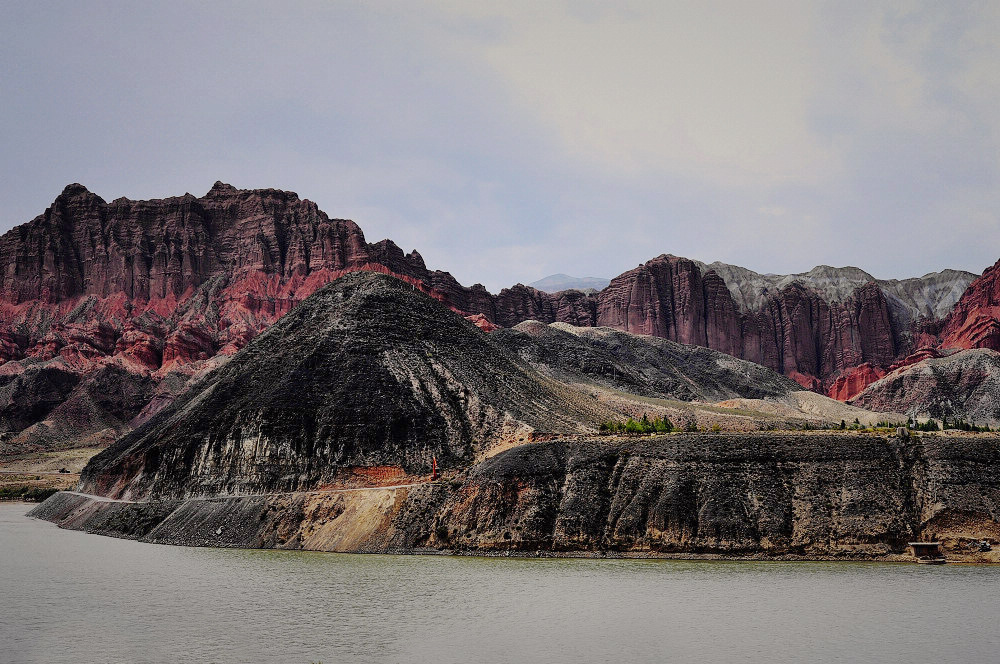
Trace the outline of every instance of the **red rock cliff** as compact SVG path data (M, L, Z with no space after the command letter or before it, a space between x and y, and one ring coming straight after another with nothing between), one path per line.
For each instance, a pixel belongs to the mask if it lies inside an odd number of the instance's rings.
M315 204L289 192L268 189L245 191L218 182L204 197L185 196L144 202L121 199L108 203L79 184L69 185L42 215L0 236L0 435L6 435L0 454L48 446L75 437L100 442L119 436L142 409L163 407L185 384L177 375L189 376L233 353L324 284L351 270L372 270L394 274L442 300L474 303L490 299L484 288L462 289L448 273L429 272L417 252L406 255L389 240L368 245L360 228L351 221L328 218Z
M190 195L151 201L116 200L108 203L79 184L69 185L43 214L0 238L0 392L17 376L44 392L47 373L26 369L43 361L77 377L105 366L153 379L153 383L171 371L194 372L196 367L233 353L324 284L351 270L374 270L397 275L475 319L484 329L534 319L584 326L600 325L705 346L782 371L806 386L846 398L932 335L913 332L928 319L899 314L910 291L875 281L857 268L846 268L850 287L837 287L843 271L819 267L804 281L780 281L737 268L663 255L615 278L606 289L593 295L571 290L550 294L520 284L492 296L482 285L462 286L447 272L429 271L417 251L406 254L388 239L370 245L355 222L330 218L313 203L289 192L270 189L242 190L217 182L204 197ZM995 267L971 287L947 322L944 333L947 343L1000 346L997 326L999 269ZM0 409L0 433L21 427L24 422ZM113 429L143 400L127 397L128 408L114 408ZM90 413L89 407L76 407L74 413ZM171 398L158 392L157 404ZM37 422L50 411L38 409ZM65 395L45 402L58 405Z
M451 291L458 285L447 274L430 275L418 253L405 254L388 240L368 245L360 228L352 221L329 218L313 203L281 190L242 191L218 182L204 198L190 196L147 201L119 199L109 204L80 185L69 185L44 214L0 237L0 359L117 356L149 370L235 351L319 287L349 269L371 269L393 273L428 285L436 283Z
M961 349L984 348L1000 351L1000 260L971 284L945 320L941 335L943 348L957 348Z
M760 309L741 310L723 279L711 269L705 273L697 262L672 256L661 256L612 280L608 288L598 294L597 324L704 346L755 362L791 376L808 388L819 388L848 368L867 362L886 365L896 357L897 351L890 313L885 296L875 284L864 285L842 302L829 302L817 291L795 284L767 295Z

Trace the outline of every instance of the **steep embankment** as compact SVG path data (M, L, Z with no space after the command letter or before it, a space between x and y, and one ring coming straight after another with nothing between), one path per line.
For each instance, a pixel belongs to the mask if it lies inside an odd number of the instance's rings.
M902 553L910 539L941 537L954 557L975 538L1000 539L1000 438L926 436L908 440L861 435L757 434L677 434L647 439L558 441L523 445L476 464L458 479L397 488L141 503L104 502L70 494L57 494L31 513L69 528L172 544L381 552L440 550L473 553L503 553L685 555L844 557L870 558Z
M84 470L81 483L85 491L116 497L183 496L194 494L259 493L310 489L340 481L351 467L381 468L400 475L429 472L433 456L446 468L471 463L473 456L502 439L515 440L536 432L569 433L593 432L598 421L614 415L609 409L537 373L502 350L479 328L405 282L375 272L350 273L312 295L231 359L135 431L93 459Z

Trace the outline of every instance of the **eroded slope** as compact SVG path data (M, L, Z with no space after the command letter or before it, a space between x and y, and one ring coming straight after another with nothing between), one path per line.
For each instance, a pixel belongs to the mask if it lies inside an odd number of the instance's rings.
M691 401L713 402L735 398L767 398L782 397L801 388L797 383L762 366L702 347L681 344L657 337L632 334L608 328L581 328L562 323L546 324L529 320L511 329L501 329L491 334L497 342L542 372L567 382L597 384L639 395Z
M982 538L1000 541L1000 438L980 436L928 436L904 439L865 435L753 434L677 434L644 439L561 440L520 446L479 463L455 479L397 488L139 503L102 502L76 495L57 494L31 513L70 528L164 543L224 546L379 552L445 551L475 553L604 553L650 555L790 556L867 558L901 556L909 540L943 538L951 557L965 555Z
M470 462L476 453L502 437L522 437L532 432L580 433L594 430L597 422L612 415L610 410L528 368L496 345L476 326L408 284L388 276L367 272L349 274L315 293L221 367L135 431L92 460L84 472L81 485L90 492L115 496L259 493L305 489L335 482L344 468L390 466L411 473L428 472L434 456L444 468Z
M852 403L860 407L876 410L894 410L920 416L962 418L971 423L997 425L1000 421L1000 352L983 348L961 351L941 357L931 357L895 371L867 387Z

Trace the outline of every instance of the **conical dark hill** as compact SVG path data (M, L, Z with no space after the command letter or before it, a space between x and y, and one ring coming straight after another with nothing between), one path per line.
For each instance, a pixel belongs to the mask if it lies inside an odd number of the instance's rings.
M382 274L359 272L348 275L319 290L157 416L94 458L84 471L81 486L87 492L116 496L258 493L310 489L331 481L347 466L401 466L410 473L428 471L434 455L445 468L471 462L476 453L499 438L534 431L566 433L593 431L596 423L612 414L582 395L540 375L500 347L475 326L408 284Z

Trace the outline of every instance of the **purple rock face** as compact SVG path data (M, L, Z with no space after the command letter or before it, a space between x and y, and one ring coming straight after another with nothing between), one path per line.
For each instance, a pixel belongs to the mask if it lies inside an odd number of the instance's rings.
M935 330L974 275L952 271L901 282L878 281L856 268L818 268L802 275L761 275L739 268L663 255L621 275L598 293L569 290L550 294L520 284L494 295L479 284L463 287L447 272L428 270L417 251L406 254L388 239L370 245L354 221L328 218L314 203L279 189L242 190L217 182L204 197L185 196L149 201L116 200L108 203L79 184L69 185L43 214L0 237L0 374L14 377L37 363L50 363L76 377L79 389L88 389L87 375L109 365L156 383L172 371L190 376L240 348L323 285L353 270L390 273L420 288L461 314L475 315L484 329L493 324L509 327L530 319L584 326L604 326L712 348L784 373L806 387L848 398L867 384L862 380L844 380L834 389L836 379L862 364L874 369L851 376L874 376L919 346L936 344ZM948 343L997 347L997 278L984 275L948 320L945 333ZM73 426L84 432L123 430L136 400L129 397L127 408L114 408L113 424L76 408ZM0 433L20 433L24 423L0 419Z
M866 362L887 366L909 347L903 341L909 333L893 320L886 295L874 282L862 285L842 301L829 301L821 292L796 283L766 294L759 309L742 311L722 276L692 260L670 256L661 256L613 279L607 288L593 296L573 291L548 294L521 286L502 291L496 298L496 321L505 326L531 317L546 322L564 322L576 325L596 325L665 338L682 343L704 346L763 365L793 377L808 388L823 389L845 370Z
M947 348L959 348L963 349L982 348L1000 350L1000 260L971 284L944 322L942 333L942 345Z

